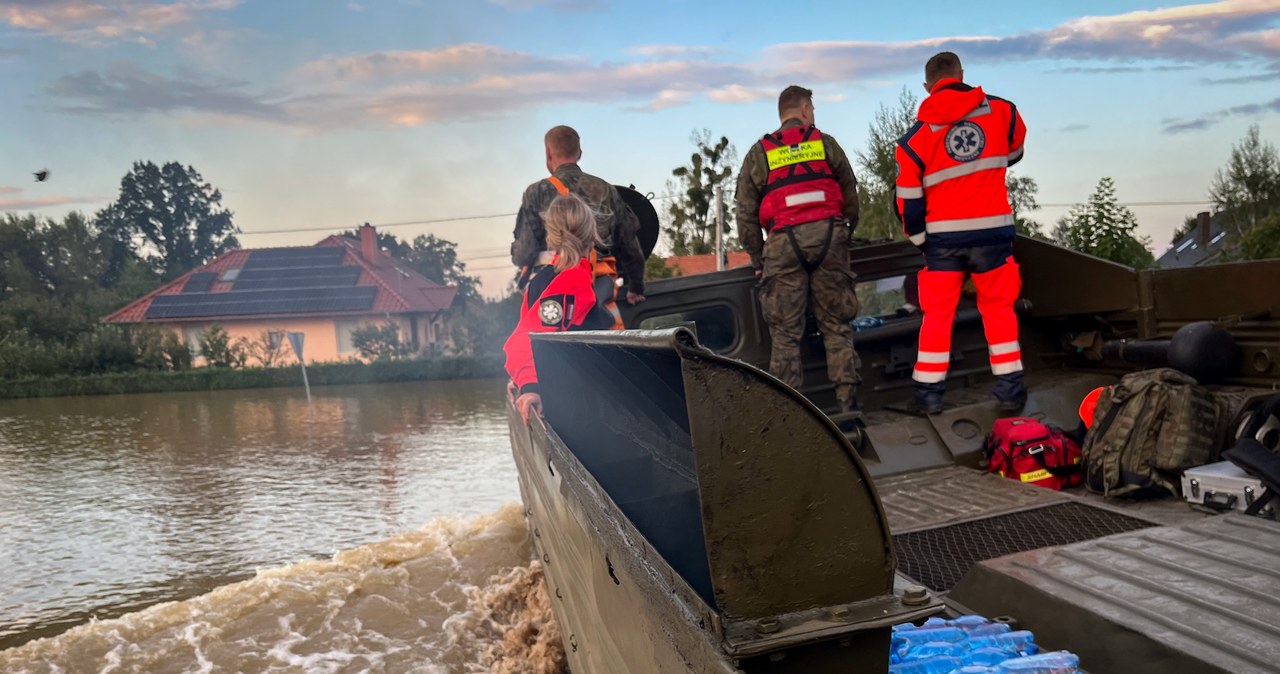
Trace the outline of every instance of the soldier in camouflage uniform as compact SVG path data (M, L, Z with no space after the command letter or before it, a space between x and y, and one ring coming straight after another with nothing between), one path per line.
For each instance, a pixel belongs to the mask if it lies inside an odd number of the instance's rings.
M780 128L753 145L744 158L737 185L736 200L738 233L759 279L761 311L770 331L772 346L770 372L797 390L803 381L799 344L804 329L806 307L811 305L824 339L828 369L842 413L855 411L858 362L850 323L859 309L849 255L850 239L859 217L856 180L847 157L834 138L815 129L812 91L794 85L784 90L779 99Z
M513 264L525 270L551 262L547 249L545 228L541 214L561 191L573 193L585 200L597 212L597 229L604 248L597 253L606 267L616 258L614 277L620 275L626 282L626 299L631 305L644 301L644 256L638 238L639 220L625 204L615 188L608 182L583 172L578 164L582 154L578 132L567 126L556 126L545 135L546 165L551 175L532 184L526 189L517 216L511 253ZM529 275L525 272L520 283L522 288ZM597 270L599 276L604 274L603 267ZM611 310L616 314L616 306Z

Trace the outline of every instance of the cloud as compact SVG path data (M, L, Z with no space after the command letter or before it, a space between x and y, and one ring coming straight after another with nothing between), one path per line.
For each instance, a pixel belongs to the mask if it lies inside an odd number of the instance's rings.
M175 2L158 2L150 0L0 0L0 19L12 27L46 35L57 36L67 41L90 46L99 46L115 42L133 42L151 45L151 36L170 33L196 25L211 12L228 11L238 6L242 0L179 0Z
M299 73L305 77L318 80L382 80L447 75L451 80L486 75L515 74L527 72L561 72L574 66L575 59L537 56L478 43L466 43L435 50L380 51L350 56L330 57L308 62L299 68Z
M754 87L748 87L738 84L731 84L707 91L707 98L720 103L748 103L777 97L779 92L776 88Z
M1280 98L1276 98L1269 101L1234 106L1205 114L1199 117L1187 120L1165 120L1162 132L1172 134L1203 130L1211 127L1230 117L1241 116L1254 116L1270 113L1280 113Z
M11 186L0 185L0 196L8 195L13 194L20 193L23 189Z
M1185 67L1190 63L1235 63L1247 60L1280 61L1280 31L1268 28L1280 14L1280 4L1270 0L1226 0L1219 2L1105 16L1091 16L1067 21L1051 29L1004 36L969 36L936 38L906 42L813 42L776 45L768 50L771 61L784 63L783 72L822 82L842 82L890 73L922 71L924 62L933 54L945 50L959 52L966 63L1045 59L1049 60L1120 61L1158 60L1167 62L1155 68ZM1119 64L1120 72L1130 72L1127 64Z
M1070 124L1059 129L1060 132L1067 133L1073 133L1083 131L1088 129L1090 125L1082 124Z
M60 77L47 88L50 95L72 101L62 107L64 111L81 114L130 115L142 113L192 112L244 118L284 121L288 115L280 102L273 102L264 96L247 91L245 82L208 78L195 72L183 72L177 78L158 75L134 66L120 65L103 72L88 70Z
M535 54L482 43L466 43L428 50L380 51L332 56L303 63L282 78L278 93L255 90L244 82L201 76L175 78L138 69L90 70L60 78L49 90L68 110L83 114L182 113L311 129L337 129L356 126L409 127L435 123L507 117L566 103L618 105L625 110L657 111L701 100L738 104L770 99L786 84L803 83L823 93L909 76L917 80L926 58L941 50L955 50L969 63L1048 60L1080 62L1066 72L1104 73L1175 70L1205 65L1280 64L1280 31L1269 28L1280 16L1280 4L1274 0L1225 0L1221 2L1071 20L1049 29L1004 36L959 36L900 42L814 42L778 44L764 48L752 61L731 64L705 46L641 45L628 50L633 61L595 61L575 56ZM506 5L525 8L558 4L541 0L502 0ZM209 0L225 5L239 0ZM119 0L136 6L140 0Z

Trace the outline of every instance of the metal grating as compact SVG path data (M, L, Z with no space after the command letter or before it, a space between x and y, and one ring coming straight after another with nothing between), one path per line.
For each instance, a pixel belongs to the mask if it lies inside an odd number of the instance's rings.
M893 536L899 571L935 591L947 592L978 562L1030 550L1073 543L1155 526L1150 522L1075 502L1047 506L1035 509Z

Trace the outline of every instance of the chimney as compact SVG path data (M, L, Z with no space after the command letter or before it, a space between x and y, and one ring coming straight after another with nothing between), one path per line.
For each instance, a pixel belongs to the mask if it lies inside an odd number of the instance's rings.
M362 258L371 264L376 264L378 261L378 249L376 231L374 227L366 223L359 228Z
M1198 248L1204 250L1209 247L1211 239L1210 233L1211 227L1210 212L1199 212L1197 216L1196 243Z

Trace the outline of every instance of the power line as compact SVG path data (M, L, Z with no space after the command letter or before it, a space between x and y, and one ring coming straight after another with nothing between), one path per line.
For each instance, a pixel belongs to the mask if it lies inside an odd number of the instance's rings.
M502 213L498 214L461 216L386 223L372 223L375 227L382 228L449 223L501 218L516 217L517 213ZM329 227L311 227L305 228L241 231L237 236L323 232L332 232L341 228ZM1169 201L1153 201L1119 202L1120 206L1135 207L1208 205L1213 203L1209 200L1189 201L1167 200ZM1067 208L1082 204L1085 202L1073 202L1071 203L1047 203L1037 204L1041 208ZM656 201L677 198L683 195L660 195L647 198L651 201ZM471 258L474 259L488 259L483 257ZM731 196L731 192L726 192L726 196Z

